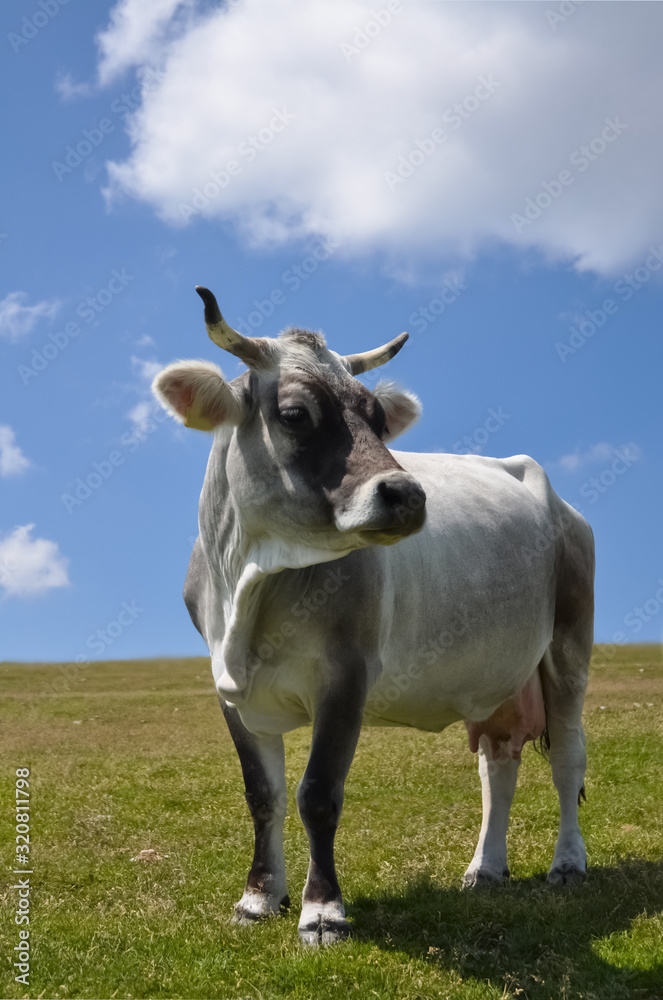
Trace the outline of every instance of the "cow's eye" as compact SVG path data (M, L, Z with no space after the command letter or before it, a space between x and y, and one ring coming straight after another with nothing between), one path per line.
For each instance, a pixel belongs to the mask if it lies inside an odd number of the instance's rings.
M295 427L303 426L306 422L308 418L307 410L303 407L295 406L280 409L279 414L281 420L286 426Z

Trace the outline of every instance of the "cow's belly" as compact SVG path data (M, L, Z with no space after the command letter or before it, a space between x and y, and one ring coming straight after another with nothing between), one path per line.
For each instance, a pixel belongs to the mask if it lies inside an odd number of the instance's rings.
M498 626L494 617L482 621L480 606L435 607L436 624L419 622L408 628L403 618L391 632L374 671L371 652L367 662L369 675L377 678L369 687L363 723L372 726L402 726L437 732L463 719L470 724L470 741L483 733L496 742L511 741L509 752L527 739L540 735L535 710L514 715L512 703L526 688L552 638L552 616L542 607L533 615L529 596L527 613L517 600L511 604L508 614L503 606ZM321 684L325 661L312 640L308 656L303 633L255 672L247 697L237 704L243 722L252 733L281 734L312 723ZM492 720L490 727L479 729L485 720Z
M537 728L539 717L538 702L534 696L538 692L542 710L540 687L535 691L530 689L531 678L538 675L537 667L551 639L550 629L543 624L526 637L504 636L493 644L473 633L456 638L454 651L441 651L434 657L432 648L426 660L423 655L392 660L386 655L382 675L370 690L365 715L365 722L370 725L398 725L438 732L455 722L465 720L471 728L470 735L484 733L499 742L506 740L513 731L513 747L517 747L519 736ZM537 732L523 740L540 736L546 721ZM485 729L485 720L492 720L492 724ZM514 699L521 711L515 712ZM525 691L525 703L520 697ZM503 735L510 726L509 735Z
M440 656L423 665L416 657L403 667L385 657L382 674L369 690L363 721L368 726L399 726L437 732L456 722L466 721L471 749L476 751L480 736L485 736L496 753L498 747L516 758L527 739L538 738L545 727L545 716L537 667L549 642L549 637L542 635L523 642L505 642L501 648L493 648L489 658L471 634L455 656ZM283 734L313 722L321 678L321 661L288 657L263 666L255 674L247 697L237 707L245 727L256 734Z

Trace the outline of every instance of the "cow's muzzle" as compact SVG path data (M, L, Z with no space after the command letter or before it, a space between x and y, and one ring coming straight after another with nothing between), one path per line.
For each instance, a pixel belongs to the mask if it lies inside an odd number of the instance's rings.
M381 479L375 487L376 492L383 510L382 517L388 522L381 524L379 530L387 530L399 536L410 534L421 529L425 520L426 495L420 484L408 474L395 473Z
M336 525L339 530L362 533L369 544L390 544L421 529L425 521L426 494L416 479L401 470L375 476L357 490L349 503L336 516Z

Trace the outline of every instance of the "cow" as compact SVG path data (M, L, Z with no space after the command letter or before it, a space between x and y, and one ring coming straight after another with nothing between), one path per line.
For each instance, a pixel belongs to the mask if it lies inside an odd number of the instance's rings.
M239 757L255 833L254 859L233 919L248 924L289 906L283 847L286 794L283 733L312 723L312 748L296 799L311 847L298 931L305 945L332 944L350 932L334 865L334 843L348 774L362 725L407 726L434 733L464 720L471 749L478 752L484 818L476 851L463 879L466 887L497 884L508 878L506 834L523 744L545 740L560 805L559 833L547 881L555 884L574 883L585 877L586 853L577 818L587 759L581 716L593 638L594 537L585 519L555 494L543 469L527 455L501 459L472 455L391 451L391 442L420 416L420 400L386 380L369 389L354 377L386 363L404 346L407 333L376 349L344 357L329 349L322 334L290 327L276 338L245 337L228 326L211 291L199 286L209 338L247 366L232 382L209 361L179 361L163 369L153 382L157 399L185 426L214 433L199 505L199 529L185 582L184 599L194 624L207 644L220 703Z

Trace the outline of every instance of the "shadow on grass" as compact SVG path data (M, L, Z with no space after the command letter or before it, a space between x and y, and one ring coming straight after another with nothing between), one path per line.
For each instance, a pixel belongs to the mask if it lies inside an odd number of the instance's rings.
M542 876L513 881L507 886L486 890L465 891L422 883L409 886L402 894L358 899L348 909L353 921L353 937L389 950L397 949L415 957L455 970L463 977L474 977L528 1000L581 996L600 1000L663 1000L663 964L652 968L617 967L601 958L594 949L595 940L630 929L633 919L644 913L651 916L663 909L663 863L626 860L615 868L590 868L587 882L577 887L548 887ZM636 965L648 966L645 943L631 944L628 956L637 952Z

